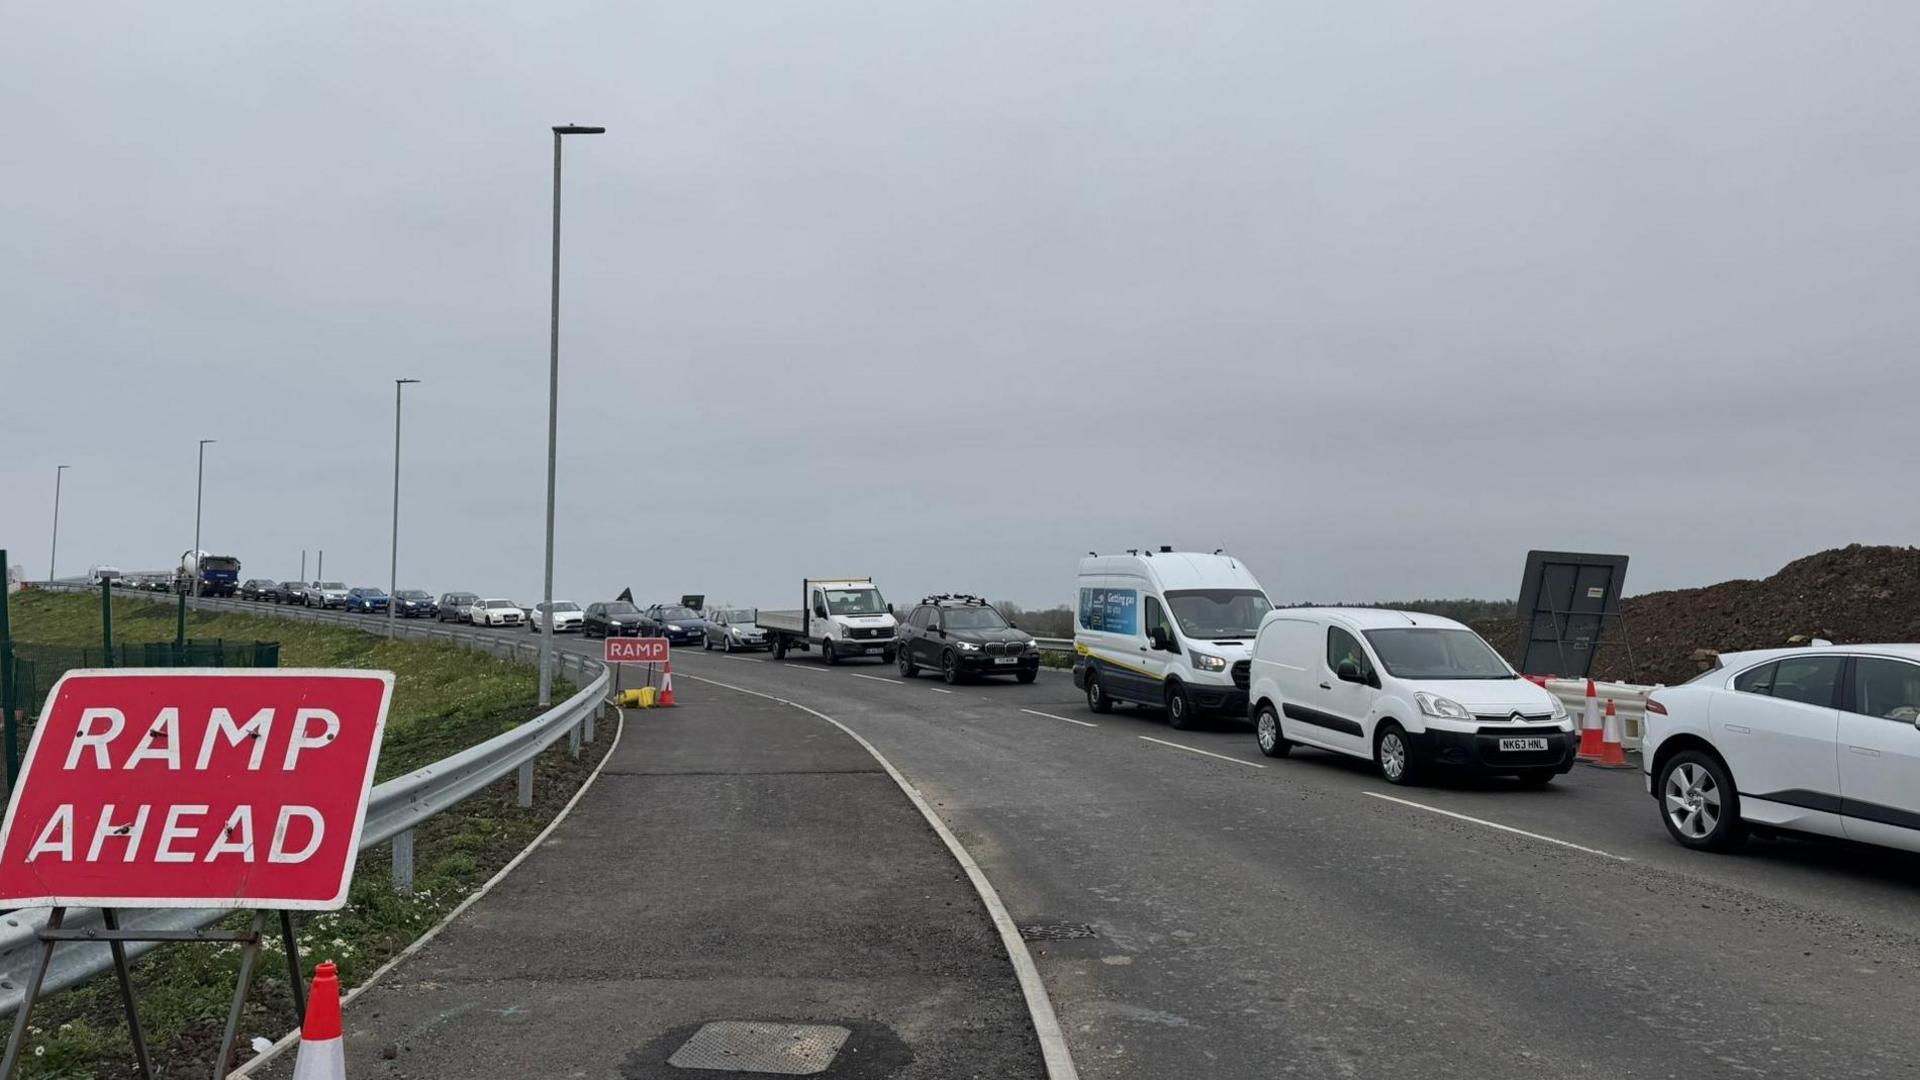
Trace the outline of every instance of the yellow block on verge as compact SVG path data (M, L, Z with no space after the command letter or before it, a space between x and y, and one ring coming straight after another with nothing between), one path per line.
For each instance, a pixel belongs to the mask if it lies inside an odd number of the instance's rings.
M635 689L623 691L616 699L617 704L626 708L650 708L656 704L657 691L651 687L643 687Z

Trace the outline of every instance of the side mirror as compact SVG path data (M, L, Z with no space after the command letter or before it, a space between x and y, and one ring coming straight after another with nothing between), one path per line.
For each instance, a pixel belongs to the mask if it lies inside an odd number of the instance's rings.
M890 616L895 615L895 609L893 603L887 603L887 612Z
M1370 680L1361 674L1356 663L1350 659L1342 659L1336 669L1336 674L1340 681L1365 684Z
M1155 626L1148 631L1149 640L1153 648L1163 651L1174 651L1169 636L1164 627Z

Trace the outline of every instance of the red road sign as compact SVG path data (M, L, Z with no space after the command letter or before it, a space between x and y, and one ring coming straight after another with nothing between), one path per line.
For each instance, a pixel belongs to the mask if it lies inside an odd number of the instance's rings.
M345 902L393 686L392 673L327 670L147 670L71 671L56 683L31 741L0 832L0 904L19 906L340 908Z
M667 638L624 638L610 637L605 639L604 660L608 663L664 663L669 659L670 643Z

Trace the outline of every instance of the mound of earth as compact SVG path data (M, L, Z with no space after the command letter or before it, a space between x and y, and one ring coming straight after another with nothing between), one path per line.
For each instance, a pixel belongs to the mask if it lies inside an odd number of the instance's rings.
M1765 579L1728 581L1704 587L1642 594L1623 600L1625 643L1604 645L1596 655L1595 677L1632 682L1675 684L1701 671L1710 654L1797 644L1818 636L1836 643L1920 642L1920 548L1855 545L1803 557ZM1517 665L1519 628L1513 619L1478 622L1476 628ZM1608 636L1621 637L1617 627Z

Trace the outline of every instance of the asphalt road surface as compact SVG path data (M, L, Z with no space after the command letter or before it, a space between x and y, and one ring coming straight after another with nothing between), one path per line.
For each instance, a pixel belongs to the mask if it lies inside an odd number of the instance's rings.
M1494 778L1390 789L1366 764L1302 749L1289 759L1261 758L1246 727L1174 733L1153 710L1091 714L1065 674L1046 672L1030 687L1007 680L951 687L868 661L828 668L808 653L783 661L675 650L677 690L706 697L703 679L774 695L825 712L867 738L925 793L978 860L1020 924L1054 928L1032 948L1083 1077L1108 1080L1178 1077L1920 1077L1919 859L1871 848L1806 841L1757 842L1737 857L1690 853L1667 839L1638 773L1579 768L1540 792ZM600 642L566 639L564 646L598 654Z

